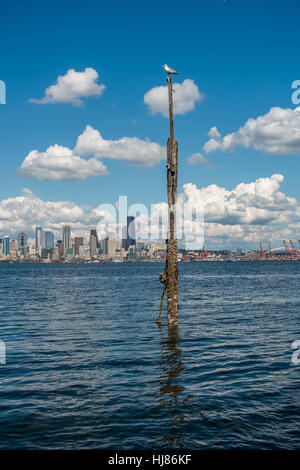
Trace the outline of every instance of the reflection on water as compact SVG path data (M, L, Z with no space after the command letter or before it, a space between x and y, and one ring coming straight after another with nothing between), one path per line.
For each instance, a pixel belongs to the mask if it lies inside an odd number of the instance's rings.
M181 376L185 367L182 356L182 351L179 346L180 340L178 326L165 329L160 326L160 335L161 357L160 361L161 375L159 381L160 385L159 396L159 403L161 407L165 408L165 412L168 416L167 432L162 435L162 439L164 447L169 447L184 448L185 446L183 430L187 412L186 408L186 404L191 395L184 399L183 393L185 389Z

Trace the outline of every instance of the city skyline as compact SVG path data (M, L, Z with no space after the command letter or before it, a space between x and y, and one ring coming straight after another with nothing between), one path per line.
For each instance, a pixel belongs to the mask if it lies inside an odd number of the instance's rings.
M103 238L99 238L97 229L90 229L88 244L85 243L84 237L72 236L71 226L67 225L63 225L60 239L56 237L56 244L54 233L40 225L35 227L35 241L34 245L29 242L33 240L28 240L26 232L19 232L16 239L12 239L7 235L0 235L0 255L8 257L14 253L24 256L37 256L41 259L53 258L64 259L85 258L88 250L90 259L97 257L100 254L108 255L108 257L114 257L117 249L124 250L126 253L132 246L136 247L135 230L135 217L129 216L127 219L127 223L124 227L126 230L126 239L117 240L114 234L107 233ZM133 227L129 232L129 226ZM11 243L14 244L12 249Z
M35 227L36 238L34 246L29 243L26 232L20 232L15 240L6 235L0 235L0 258L4 256L8 258L13 254L27 257L38 256L41 260L46 259L59 259L72 260L77 258L82 259L98 259L100 254L108 256L101 261L118 258L122 255L121 258L131 260L137 260L135 254L142 248L160 247L162 251L166 250L165 240L148 240L136 239L135 229L136 219L132 216L128 216L126 225L123 228L122 233L123 237L119 240L116 233L108 233L102 238L98 236L99 233L97 229L90 229L89 239L72 235L71 227L64 225L62 230L61 237L55 240L54 233L40 226ZM263 243L261 241L258 248L253 250L244 250L241 248L228 250L224 247L222 250L210 249L210 253L226 252L230 252L238 255L250 253L259 253L257 260L263 261L271 259L272 260L276 259L275 254L284 254L285 258L280 257L280 259L291 260L296 260L300 259L300 251L297 247L297 241L300 247L300 238L294 242L293 240L283 240L281 245L278 247L271 246L270 240L267 248L263 247ZM190 253L202 253L205 261L210 260L205 258L211 256L206 250L204 245L200 248L192 248L188 249L184 244L179 244L179 249L178 254L183 252Z

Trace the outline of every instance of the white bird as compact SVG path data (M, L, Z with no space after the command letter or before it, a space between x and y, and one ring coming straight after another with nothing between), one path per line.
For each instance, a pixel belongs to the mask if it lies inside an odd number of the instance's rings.
M170 75L174 74L178 74L179 73L167 66L169 65L166 64L162 66L167 74Z

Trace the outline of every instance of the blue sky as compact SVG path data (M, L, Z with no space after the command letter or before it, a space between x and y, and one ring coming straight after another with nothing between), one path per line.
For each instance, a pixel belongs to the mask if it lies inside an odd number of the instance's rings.
M180 72L174 81L193 80L205 98L193 110L175 118L175 133L179 143L179 188L186 183L193 183L199 188L215 184L230 191L241 183L248 183L277 174L285 176L279 187L286 196L300 200L298 149L289 154L271 154L265 151L238 146L232 151L216 151L206 155L202 147L209 139L207 133L215 125L223 136L236 131L250 119L267 114L272 107L295 109L291 101L291 83L298 78L298 37L300 6L298 1L219 0L185 1L116 1L111 3L87 0L83 2L55 1L48 2L32 1L1 4L1 55L0 78L7 83L7 105L0 105L0 200L21 196L23 187L29 188L42 201L72 201L77 204L94 207L103 202L115 202L120 194L127 195L130 203L139 202L149 204L165 200L165 164L163 160L152 168L137 167L120 160L102 159L109 172L106 176L90 177L82 181L60 181L26 178L16 172L29 152L35 149L42 153L50 146L56 144L73 149L79 136L89 124L100 132L105 139L117 140L124 136L150 140L164 146L168 136L168 120L160 114L152 114L144 102L144 96L151 88L166 85L162 64L167 63ZM31 98L42 98L46 88L55 83L58 76L66 74L68 70L82 71L87 67L95 69L99 75L98 83L107 86L102 95L83 98L85 106L74 106L70 103L38 104L27 102ZM186 157L200 152L214 164L214 168L187 164Z

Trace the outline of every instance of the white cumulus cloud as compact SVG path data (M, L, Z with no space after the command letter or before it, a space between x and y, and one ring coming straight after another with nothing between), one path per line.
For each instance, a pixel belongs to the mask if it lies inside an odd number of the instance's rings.
M57 144L49 147L43 152L36 150L32 150L26 157L17 171L21 176L36 179L66 181L67 180L84 180L88 177L93 176L100 176L108 174L107 168L100 159L107 158L125 161L133 165L148 168L152 167L162 160L166 159L166 149L157 143L135 137L126 137L116 140L104 140L99 131L88 125L83 133L78 137L76 146L74 150L68 148ZM92 158L82 158L90 156Z
M186 160L189 165L195 165L200 164L207 168L213 168L214 166L211 162L200 153L195 153L191 155L186 159Z
M216 126L212 127L208 133L208 135L209 137L218 139L222 136L221 135L218 130Z
M166 158L166 149L157 143L147 140L143 140L136 137L123 137L117 140L105 140L102 136L99 131L88 125L85 130L78 138L75 150L78 154L86 156L93 155L98 158L108 158L126 161L136 166L149 167L153 167L160 161Z
M260 240L265 244L270 239L274 248L282 245L282 240L298 239L300 224L300 203L294 198L287 196L279 190L284 178L279 174L275 174L269 177L261 178L249 183L241 183L231 190L215 185L204 187L198 187L192 183L188 183L183 186L183 190L178 197L179 204L190 204L194 207L203 207L204 213L205 246L217 248L232 248L241 246L253 248L258 248ZM35 226L40 224L54 231L56 238L61 238L62 227L65 223L71 226L73 235L88 237L89 230L96 227L103 218L103 214L94 208L81 206L71 201L44 201L33 194L30 190L26 189L21 196L0 200L0 234L8 234L12 237L16 237L19 231L25 231L33 238ZM167 205L164 201L153 206L154 215L166 213ZM146 225L147 221L145 214L137 218L137 222ZM96 201L95 206L102 202ZM159 225L156 232L159 233Z
M204 94L200 92L198 87L193 80L187 79L180 83L174 83L173 88L174 92L173 96L174 110L174 114L181 115L185 114L190 111L194 110L197 102L201 102L204 98ZM144 96L144 102L149 108L152 114L161 113L164 117L168 117L168 111L169 107L168 100L168 86L158 86L148 91Z
M291 215L297 202L295 198L288 197L278 190L285 177L279 174L275 174L270 177L260 178L254 182L248 183L241 183L231 190L226 189L215 185L211 185L207 187L199 188L194 184L188 183L183 186L184 193L179 196L179 201L195 205L200 205L204 207L206 223L218 223L224 225L261 225L269 223L277 223L282 220L283 215Z
M60 181L83 180L90 176L100 176L105 175L108 173L104 164L95 158L85 159L74 154L73 151L68 148L55 144L54 146L50 146L45 152L40 152L36 150L31 151L24 160L18 171L22 176L42 180L56 180Z
M237 147L251 148L271 154L300 154L300 107L293 109L283 109L279 107L272 107L268 113L255 119L251 118L237 131L222 137L214 126L209 133L210 139L204 146L205 153L210 153L214 151L232 151Z
M95 69L88 67L83 72L78 72L73 69L68 70L66 74L61 76L58 76L57 81L54 85L49 86L45 91L44 97L40 99L29 99L30 102L39 104L62 103L69 103L78 106L83 104L82 98L85 98L93 96L100 96L106 88L105 85L97 83L99 76Z
M0 201L0 216L2 213L2 218L0 218L0 233L7 233L15 237L19 231L26 231L30 237L34 235L35 226L40 224L49 229L54 231L56 237L61 239L62 229L63 225L67 224L70 225L76 234L84 234L99 221L99 216L97 216L96 210L90 209L86 209L71 201L60 201L56 202L48 201L44 201L33 194L29 189L24 189L23 195L12 198L5 199Z

